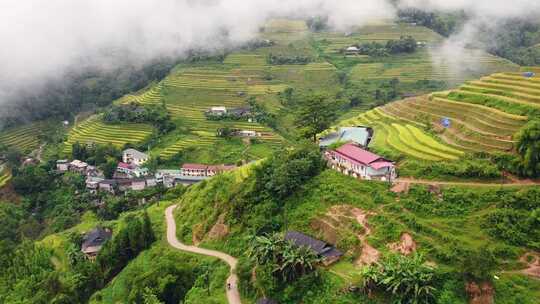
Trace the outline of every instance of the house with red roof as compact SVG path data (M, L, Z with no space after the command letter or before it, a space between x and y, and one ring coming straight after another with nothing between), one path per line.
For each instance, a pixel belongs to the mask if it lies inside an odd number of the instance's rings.
M397 176L395 166L393 162L373 153L363 149L351 143L348 143L334 150L329 150L325 152L325 156L331 168L350 176L363 179L370 180L393 181Z

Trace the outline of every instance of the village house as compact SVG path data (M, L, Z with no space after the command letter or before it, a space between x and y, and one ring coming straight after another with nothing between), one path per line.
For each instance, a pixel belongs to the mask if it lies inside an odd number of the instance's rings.
M69 165L69 171L82 174L85 174L88 164L79 160L73 160Z
M350 46L345 49L345 54L348 55L358 55L360 53L360 49L356 46Z
M81 251L91 260L94 260L97 255L101 249L104 243L111 238L112 234L111 230L98 227L85 234L83 238L83 242L81 247Z
M119 192L125 192L131 190L132 181L129 179L115 179L117 182L117 187Z
M146 183L146 187L153 187L157 186L157 181L155 177L148 177L145 179Z
M122 159L123 163L131 164L133 165L140 166L146 162L148 161L149 157L148 155L144 153L134 149L127 149L123 151L123 154Z
M319 139L319 147L323 149L327 148L333 144L340 142L346 143L347 142L351 142L363 148L367 148L373 137L374 132L372 128L370 127L356 126L358 127L340 127L337 132L333 132Z
M227 108L223 106L214 106L216 107L211 107L207 113L207 114L217 116L222 116L227 114Z
M85 173L87 177L93 177L100 178L104 178L104 176L103 172L96 167L94 166L88 166Z
M182 175L189 176L206 176L207 174L207 167L209 166L202 164L196 164L186 163L188 164L183 164L181 168Z
M255 131L251 130L237 130L239 131L235 131L234 134L235 136L246 137L256 137L260 135L260 134Z
M66 172L69 170L69 161L67 160L57 160L56 163L56 170L61 173Z
M397 177L394 163L359 147L351 143L348 143L334 150L325 151L325 157L332 169L334 169L344 174L363 179L371 180L392 181Z
M223 172L233 170L237 167L233 165L216 165L194 164L184 164L181 168L181 176L203 176L210 177Z
M115 180L107 179L100 181L98 187L99 191L110 192L108 193L114 194L117 188L118 184L119 183Z
M135 191L140 191L145 189L146 187L146 179L134 179L132 180L131 181L131 186L130 190Z
M86 189L92 194L97 194L97 193L99 189L99 183L104 180L103 178L95 177L87 177L86 182Z
M333 246L324 242L313 238L309 236L299 232L295 231L288 231L284 237L286 241L290 241L299 247L306 247L310 248L313 252L323 259L323 265L327 266L337 261L344 254Z
M149 174L149 172L147 168L142 168L137 165L123 162L119 162L117 166L117 172L125 174L128 177L135 178L139 178L145 176Z

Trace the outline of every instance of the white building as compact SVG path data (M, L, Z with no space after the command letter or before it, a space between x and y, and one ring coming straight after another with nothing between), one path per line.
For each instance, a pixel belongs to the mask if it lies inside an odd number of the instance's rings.
M123 161L124 163L133 164L137 166L139 166L143 164L148 161L149 157L148 155L144 153L134 149L128 149L124 151L123 152Z

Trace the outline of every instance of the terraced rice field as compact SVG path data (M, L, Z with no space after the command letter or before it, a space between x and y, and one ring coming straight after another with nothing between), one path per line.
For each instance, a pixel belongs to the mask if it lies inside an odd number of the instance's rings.
M216 136L216 130L225 127L246 130L253 130L261 133L261 141L272 146L277 146L282 142L282 138L272 132L272 130L255 122L251 123L246 121L209 121L203 113L211 107L216 106L237 107L246 106L245 99L249 96L261 96L275 94L282 91L289 86L276 81L267 81L263 79L263 71L268 68L265 57L255 54L235 53L226 57L222 66L186 67L177 70L157 85L139 95L131 95L124 98L120 102L127 103L133 101L143 104L154 104L164 101L173 119L179 121L190 129L190 135L178 135L165 141L169 144L155 148L162 157L170 157L188 147L210 147L220 141ZM322 64L320 68L328 68Z
M497 73L480 79L480 80L468 82L459 89L454 91L464 95L471 94L478 96L490 97L505 101L511 104L514 103L533 108L540 109L540 77L536 76L528 79L519 73Z
M7 169L3 169L1 165L0 166L0 188L1 188L7 184L11 178L11 174Z
M41 133L42 125L38 123L32 124L4 131L5 132L0 133L0 144L4 144L11 147L21 150L23 152L29 152L33 150L38 148L40 142L39 137Z
M414 54L401 56L395 59L390 59L380 62L361 63L357 65L352 69L350 78L352 82L356 82L364 80L385 80L396 78L403 82L414 82L420 80L435 80L444 81L450 84L460 84L468 80L475 79L483 75L487 75L495 72L506 71L516 71L518 67L501 58L479 51L468 51L459 64L451 61L445 60L441 57L432 53L427 49L421 49Z
M349 126L360 125L373 127L375 131L374 137L371 146L377 149L390 149L412 158L431 161L452 160L457 159L465 153L462 150L454 146L442 143L421 129L421 125L406 121L388 114L378 109L374 109L347 120L340 122L333 130L340 126Z
M509 114L489 107L463 102L459 102L435 96L422 96L424 97L413 98L391 103L379 109L388 115L412 122L430 123L438 126L443 118L450 118L451 126L443 131L440 136L445 142L466 151L483 152L510 152L514 147L513 135L526 123L527 117Z
M122 147L127 143L134 143L134 144L142 142L152 134L153 130L152 126L145 124L126 124L112 125L103 123L100 116L92 116L92 117L76 126L69 132L68 139L65 143L64 152L69 154L73 143L78 142L85 144L93 143L100 144L112 144L118 147Z
M443 37L425 27L419 26L414 26L406 24L397 24L387 23L389 24L371 25L365 26L357 29L352 33L347 34L335 32L329 32L317 33L313 35L316 40L324 41L324 45L323 52L331 54L340 52L338 51L354 44L360 44L370 42L377 42L384 43L389 40L396 40L405 35L409 35L413 37L418 41L433 43L441 42Z

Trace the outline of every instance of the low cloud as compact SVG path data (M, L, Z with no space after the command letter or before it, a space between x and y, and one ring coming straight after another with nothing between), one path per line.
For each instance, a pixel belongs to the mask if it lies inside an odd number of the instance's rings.
M276 16L308 17L314 15L327 15L330 25L342 29L381 18L393 17L393 7L384 1L374 0L248 0L94 0L90 1L74 0L1 0L0 5L0 40L2 44L0 51L0 103L8 101L18 91L25 88L39 89L40 84L60 76L67 70L91 67L107 68L117 66L124 63L141 64L163 56L181 56L192 49L214 50L243 43L255 36L260 26L269 18Z

